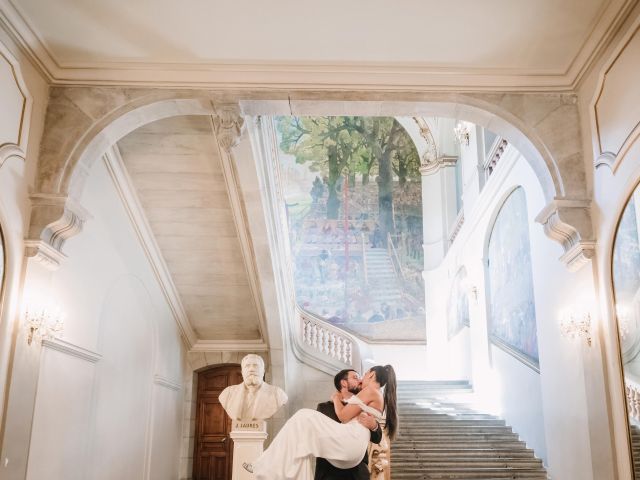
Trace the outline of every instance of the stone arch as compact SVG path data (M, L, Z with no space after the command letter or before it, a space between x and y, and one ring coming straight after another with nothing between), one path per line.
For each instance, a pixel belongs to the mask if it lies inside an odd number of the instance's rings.
M565 250L562 260L571 268L578 268L592 257L594 242L590 214L576 97L568 94L482 93L462 93L435 92L420 94L379 93L375 94L340 94L344 99L334 100L338 94L299 91L294 99L286 91L269 94L274 100L264 101L265 93L223 93L204 90L174 90L110 87L57 87L52 89L42 141L36 192L32 197L33 207L29 234L31 255L46 252L58 254L65 240L80 230L85 215L73 200L79 198L88 167L111 145L133 130L152 121L176 115L212 115L219 145L228 151L238 139L243 122L242 116L287 114L310 115L444 116L476 123L508 139L530 163L542 186L548 204L537 219L550 237L560 242ZM366 100L350 101L348 97Z

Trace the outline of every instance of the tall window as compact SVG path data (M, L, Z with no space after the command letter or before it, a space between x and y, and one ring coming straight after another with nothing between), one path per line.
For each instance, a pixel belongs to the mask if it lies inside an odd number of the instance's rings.
M524 189L520 187L513 191L501 207L491 231L488 248L488 284L490 312L489 317L489 335L492 342L534 368L539 369L539 362L530 242L529 227L525 194Z
M422 198L419 154L412 140L399 122L391 117L279 117L277 121L282 189L286 204L296 300L300 308L338 326L373 340L425 340L424 304L422 229Z

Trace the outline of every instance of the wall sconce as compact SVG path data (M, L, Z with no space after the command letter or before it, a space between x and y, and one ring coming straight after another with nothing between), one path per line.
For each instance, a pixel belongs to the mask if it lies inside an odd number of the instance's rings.
M465 124L459 122L454 129L454 132L456 140L459 145L469 146L470 140L470 134L469 130Z
M25 317L27 324L27 330L28 332L27 341L30 346L35 338L40 343L44 340L62 337L64 326L64 319L60 309L50 310L43 308L33 308L25 310Z
M588 346L592 346L591 327L591 318L589 312L576 312L569 310L565 310L560 317L560 330L563 337L573 339L577 337L582 337L586 339Z

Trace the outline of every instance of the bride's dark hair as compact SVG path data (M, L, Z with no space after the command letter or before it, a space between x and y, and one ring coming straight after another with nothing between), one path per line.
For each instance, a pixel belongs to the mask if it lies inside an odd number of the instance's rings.
M397 398L396 389L396 377L394 369L390 364L385 366L375 366L370 369L376 374L376 380L380 385L381 387L385 387L384 398L386 413L386 430L390 440L395 440L398 430Z

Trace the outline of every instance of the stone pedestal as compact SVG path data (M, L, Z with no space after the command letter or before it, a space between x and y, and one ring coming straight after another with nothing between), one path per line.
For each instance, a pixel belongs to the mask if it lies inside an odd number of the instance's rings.
M254 475L243 468L243 462L252 463L262 454L264 441L267 437L266 426L266 422L262 420L249 421L233 420L232 425L232 430L230 435L234 443L233 459L232 480L253 480Z

